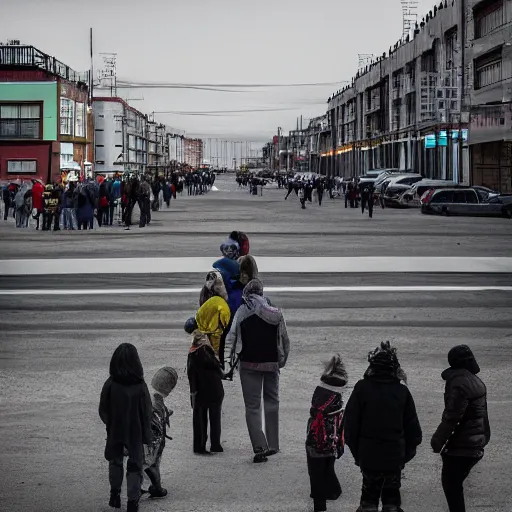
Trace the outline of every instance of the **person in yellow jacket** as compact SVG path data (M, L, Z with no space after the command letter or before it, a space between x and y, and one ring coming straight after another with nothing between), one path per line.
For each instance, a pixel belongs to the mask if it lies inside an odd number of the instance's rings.
M225 299L218 296L213 296L205 302L199 309L196 314L196 321L199 329L202 333L207 334L216 356L219 357L219 350L221 338L224 331L229 324L231 315L229 307Z

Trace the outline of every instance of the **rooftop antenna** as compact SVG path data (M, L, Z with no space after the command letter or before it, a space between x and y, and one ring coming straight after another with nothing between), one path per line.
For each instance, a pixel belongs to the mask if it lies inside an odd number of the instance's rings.
M375 57L374 54L358 54L358 69L361 70L364 68L373 61L374 57Z
M418 4L418 0L401 0L402 9L403 27L402 37L404 41L414 27L417 21Z
M103 60L103 69L100 70L98 76L101 86L104 87L110 88L111 97L117 97L117 76L116 67L117 53L100 53Z

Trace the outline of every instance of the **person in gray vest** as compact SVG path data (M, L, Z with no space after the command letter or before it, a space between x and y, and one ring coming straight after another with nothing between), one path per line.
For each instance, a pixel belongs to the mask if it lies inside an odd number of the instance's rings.
M252 279L243 290L243 301L234 318L232 326L226 340L226 354L230 354L230 363L232 367L240 365L240 377L245 405L248 430L255 455L254 463L266 462L268 456L279 453L279 381L280 369L286 365L290 344L284 319L280 309L273 307L263 293L263 285L259 279ZM263 393L264 427L262 413L262 392Z

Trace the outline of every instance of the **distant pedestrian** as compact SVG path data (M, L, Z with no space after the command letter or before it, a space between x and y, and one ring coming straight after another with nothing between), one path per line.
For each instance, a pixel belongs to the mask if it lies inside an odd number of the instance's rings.
M322 182L323 181L319 181L317 187L317 194L319 206L323 205L322 204L323 197L324 191L324 186Z
M302 209L306 209L305 202L306 202L305 195L305 191L304 186L300 186L298 193L298 196L301 206Z
M149 445L152 440L151 429L152 403L148 388L144 380L143 369L137 350L132 344L123 343L115 350L110 363L110 376L104 384L101 394L99 409L100 418L105 423L107 432L107 440L105 450L105 457L109 462L109 478L111 489L109 505L114 508L121 508L120 496L123 479L123 457L128 455L127 470L127 493L128 499L127 512L138 512L141 493L142 474L143 468L144 444Z
M422 434L413 398L408 388L401 383L399 379L404 378L395 350L387 341L368 354L369 366L362 379L355 386L346 407L344 425L345 441L362 473L363 483L359 512L377 512L380 499L385 512L400 512L401 498L400 492L401 482L401 472L405 465L415 457L417 446L422 442Z
M240 360L240 377L246 412L246 420L255 456L254 463L267 462L267 456L273 455L279 452L279 381L280 369L286 365L290 345L285 322L281 310L271 306L263 294L263 284L256 278L247 284L243 291L243 302L236 314L226 341L226 353L231 354L230 365L234 368ZM263 397L264 421L262 411L262 399Z
M222 404L224 397L224 391L222 381L224 375L219 361L216 357L207 335L199 330L196 320L192 317L185 323L185 331L193 337L187 361L187 371L190 387L191 406L193 410L193 452L198 455L209 455L215 453L224 452L221 443L221 426ZM206 447L208 436L208 422L210 426L210 435L211 445L209 452Z
M336 500L341 496L342 490L335 471L335 461L341 457L344 451L343 428L343 408L342 389L347 383L348 377L343 363L339 355L332 357L326 366L320 381L313 394L307 428L306 449L308 470L311 488L311 497L314 501L314 512L323 512L327 510L326 501Z
M432 448L435 453L441 453L443 462L442 477L442 484L450 512L466 512L463 485L471 470L483 457L485 447L489 442L491 436L487 408L487 397L486 386L476 375L481 371L470 348L465 345L460 345L451 349L448 354L448 360L450 367L441 374L446 383L444 399L445 405L441 423L432 438L431 443Z
M147 491L151 498L164 498L168 493L166 489L162 487L161 481L160 466L161 459L166 442L167 437L167 428L169 425L169 419L173 412L166 407L164 401L176 386L178 379L178 375L175 369L171 367L163 367L156 372L152 380L151 385L154 391L152 398L152 411L151 424L152 440L150 444L144 445L144 470L151 482L151 484Z

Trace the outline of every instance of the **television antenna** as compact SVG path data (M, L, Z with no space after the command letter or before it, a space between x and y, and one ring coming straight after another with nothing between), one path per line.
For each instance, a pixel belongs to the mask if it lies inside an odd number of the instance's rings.
M403 26L402 37L404 41L414 27L417 21L418 4L418 0L401 0L402 10Z

